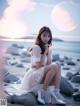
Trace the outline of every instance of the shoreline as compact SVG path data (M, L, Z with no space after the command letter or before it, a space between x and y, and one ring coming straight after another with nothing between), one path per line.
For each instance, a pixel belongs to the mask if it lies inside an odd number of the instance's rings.
M14 45L8 45L10 46L9 50L11 51L7 51L6 60L7 60L6 63L6 67L5 67L8 73L7 75L9 75L10 77L7 77L8 78L7 80L11 82L6 83L5 88L6 86L9 92L14 92L12 93L16 92L16 93L18 92L14 90L17 90L13 88L15 88L14 85L17 84L19 84L16 86L18 90L18 86L21 82L21 79L24 77L25 73L29 70L30 66L29 67L30 63L30 54L29 54L22 49L25 49L24 45L20 44L22 45L19 45L15 43ZM57 54L57 51L53 53L54 57L53 59L54 59L60 62L62 70L62 72L63 74L61 74L64 76L65 80L69 78L69 75L73 75L75 76L74 74L78 72L80 72L80 64L79 66L80 61L80 57L75 55L74 57L71 53L70 56L68 53L68 56L66 52L66 54L64 53L59 54L59 51ZM66 97L67 106L71 106L69 104L73 105L72 104L74 103L74 100L72 100L72 95L70 100L71 100L70 102L69 100L66 96L65 99ZM77 87L76 84L74 82L72 83L74 87L76 87L80 90L80 87L78 83ZM14 77L15 77L16 80L19 80L17 81L13 81ZM77 101L76 103L75 101L76 105L77 106L79 106ZM66 76L68 73L69 72L71 73L67 76ZM15 75L13 76L11 78L11 76L11 75ZM63 75L64 73L66 74L64 75ZM16 106L16 105L17 104L13 105ZM71 80L66 80L69 81ZM70 85L65 85L68 86ZM66 89L65 92L67 91ZM53 62L55 62L54 60ZM9 86L10 85L12 86ZM71 88L70 89L71 91ZM68 103L69 102L71 103Z

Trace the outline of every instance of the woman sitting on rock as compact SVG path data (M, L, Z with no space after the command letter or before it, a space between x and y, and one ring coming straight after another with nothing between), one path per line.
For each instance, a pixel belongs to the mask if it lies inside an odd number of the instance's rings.
M45 104L45 95L47 90L49 90L51 96L55 98L56 102L60 103L64 103L64 100L63 102L62 97L59 91L61 76L61 68L59 64L52 63L52 35L51 30L47 27L45 26L41 28L33 46L31 50L32 55L31 60L31 67L30 69L26 74L23 79L22 84L22 90L26 90L28 92L32 92L30 91L37 92L38 96L38 101L43 104ZM38 85L41 85L39 88Z

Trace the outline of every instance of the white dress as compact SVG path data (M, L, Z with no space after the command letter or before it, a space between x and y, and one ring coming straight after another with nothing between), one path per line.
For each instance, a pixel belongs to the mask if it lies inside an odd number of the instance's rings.
M45 73L44 71L44 67L42 67L38 69L32 68L29 69L29 70L25 75L22 81L21 89L26 91L27 92L32 92L30 91L37 92L38 88L39 90L40 84L40 83ZM39 62L41 58L41 49L38 45L34 45L32 51L33 49L33 53L31 59L31 64L37 62ZM45 56L45 65L47 61L47 56Z

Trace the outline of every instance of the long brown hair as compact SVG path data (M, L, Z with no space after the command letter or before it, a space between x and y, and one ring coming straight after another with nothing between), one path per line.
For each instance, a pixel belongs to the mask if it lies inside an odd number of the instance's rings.
M39 31L38 35L35 41L35 44L40 46L41 50L42 50L41 54L43 54L45 50L45 45L43 41L41 39L41 34L46 31L47 32L50 34L50 41L49 39L48 44L52 45L52 35L51 31L49 27L43 26ZM27 50L31 52L33 48L30 48Z
M41 39L41 34L46 31L47 32L48 32L50 36L50 41L49 39L48 44L52 45L52 35L51 31L49 27L43 26L39 31L38 35L35 41L35 44L40 46L40 47L42 51L41 55L42 54L43 54L45 50L45 46L43 41Z

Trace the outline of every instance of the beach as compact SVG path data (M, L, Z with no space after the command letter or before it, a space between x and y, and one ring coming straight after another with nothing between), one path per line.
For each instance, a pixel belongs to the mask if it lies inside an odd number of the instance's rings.
M60 44L62 43L60 42L55 42L53 46L52 62L59 62L61 65L61 76L62 76L60 89L62 94L64 97L66 101L66 106L79 106L80 104L80 53L78 43L74 43L72 44L69 42ZM32 47L33 43L29 41L16 41L10 42L12 41L6 41L8 42L4 42L6 49L7 47L7 52L5 58L6 58L5 67L5 71L4 86L6 91L11 95L12 95L11 98L12 98L14 94L19 96L14 96L17 98L20 96L21 96L21 92L19 90L21 82L26 72L29 71L30 66L31 56L29 52L25 50L28 49L26 48ZM9 97L9 104L7 105L13 106L17 106L19 105L24 106L24 103L19 101L19 99L14 100L10 99ZM30 106L36 106L37 104L37 100L34 100L34 103L35 105L32 105L33 104L32 102L29 103L32 103ZM51 104L47 104L44 106L51 106ZM38 106L42 106L40 105L38 104ZM15 102L10 102L13 101ZM70 43L70 47L69 45ZM26 102L25 104L27 104ZM52 106L54 106L53 104ZM32 97L33 99L33 96ZM17 101L18 100L18 103Z

